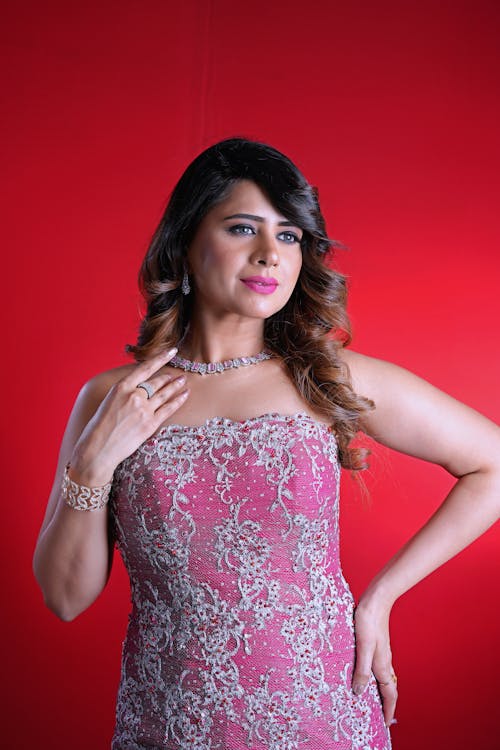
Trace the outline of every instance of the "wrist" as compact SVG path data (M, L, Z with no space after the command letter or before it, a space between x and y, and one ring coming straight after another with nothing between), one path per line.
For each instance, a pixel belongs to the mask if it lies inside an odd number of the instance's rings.
M374 579L363 593L357 607L367 611L390 611L396 601L397 597L384 580Z
M103 471L99 468L94 471L91 467L87 467L80 469L77 467L75 468L72 462L69 462L66 467L68 476L71 481L80 485L84 485L91 488L96 488L104 486L112 482L113 472Z
M79 452L75 450L67 466L68 476L73 482L90 487L100 487L111 482L115 467L108 466L105 462Z
M95 511L103 509L108 502L112 486L111 481L99 486L88 486L74 480L70 477L69 472L70 465L68 464L65 468L61 488L61 496L64 503L73 509L80 511Z

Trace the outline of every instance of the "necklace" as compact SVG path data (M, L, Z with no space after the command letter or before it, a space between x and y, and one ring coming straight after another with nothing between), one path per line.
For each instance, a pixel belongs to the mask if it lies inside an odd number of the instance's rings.
M228 369L251 365L272 358L273 354L269 351L265 349L255 356L243 357L239 357L219 362L213 362L207 363L192 361L176 355L167 363L171 366L181 368L187 371L197 373L201 375L219 373Z

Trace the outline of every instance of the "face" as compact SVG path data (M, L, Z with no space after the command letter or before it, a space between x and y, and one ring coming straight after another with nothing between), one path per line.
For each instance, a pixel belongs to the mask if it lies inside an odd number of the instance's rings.
M187 255L190 278L194 284L195 296L198 310L207 306L217 315L231 314L262 319L268 318L284 306L289 298L296 284L302 264L302 253L300 243L303 232L275 210L264 192L253 181L241 180L234 187L228 198L213 208L200 223Z

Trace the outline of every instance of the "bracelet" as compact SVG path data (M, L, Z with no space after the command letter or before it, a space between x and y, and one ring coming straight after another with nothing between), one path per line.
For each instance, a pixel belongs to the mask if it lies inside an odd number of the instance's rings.
M69 478L68 471L70 464L68 463L65 468L62 483L62 498L65 503L74 509L82 511L93 511L101 509L107 504L112 486L112 481L100 487L89 487L78 484Z

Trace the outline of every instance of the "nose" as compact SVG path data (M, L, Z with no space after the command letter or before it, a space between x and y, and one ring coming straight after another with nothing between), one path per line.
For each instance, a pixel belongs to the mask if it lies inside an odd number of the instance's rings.
M277 245L277 240L272 236L265 236L261 236L259 241L254 249L253 254L252 261L260 265L269 266L279 266L280 258Z

